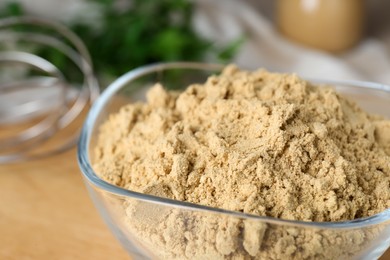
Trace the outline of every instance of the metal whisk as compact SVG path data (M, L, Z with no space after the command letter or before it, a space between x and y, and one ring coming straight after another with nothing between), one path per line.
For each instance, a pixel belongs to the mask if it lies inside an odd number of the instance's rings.
M88 106L97 96L99 92L99 86L93 72L91 57L82 41L71 31L61 24L56 22L36 17L24 16L20 17L11 17L0 20L0 163L32 159L46 156L61 152L71 147L77 142L80 125L80 119ZM55 62L33 53L37 48L56 51L69 61L70 66L82 76L79 82L54 65Z

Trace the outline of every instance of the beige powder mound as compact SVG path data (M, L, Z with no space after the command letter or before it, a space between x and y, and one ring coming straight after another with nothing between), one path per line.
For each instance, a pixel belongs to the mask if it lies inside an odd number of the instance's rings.
M138 103L125 106L102 126L96 153L95 169L107 181L134 191L144 192L164 184L169 198L236 211L287 219L311 221L334 221L349 220L375 214L390 207L390 190L389 186L390 166L390 122L375 118L362 111L357 105L336 93L334 89L314 86L294 75L273 74L262 70L254 72L241 71L231 65L219 76L210 77L204 85L192 85L181 94L165 91L161 85L154 86L147 95L148 103Z
M98 144L95 151L94 169L106 181L134 191L225 209L253 214L294 220L315 221L343 221L373 215L390 207L390 121L365 113L356 104L341 96L330 87L318 87L293 75L268 73L265 69L253 72L241 71L234 66L228 66L220 76L211 76L204 85L191 85L182 93L166 91L161 85L154 86L147 94L148 103L138 103L125 106L101 126ZM137 203L130 200L124 204L128 226L151 251L163 259L327 259L348 258L357 253L381 232L376 226L366 230L353 230L342 233L337 230L304 230L214 215L207 213L184 211L151 204Z

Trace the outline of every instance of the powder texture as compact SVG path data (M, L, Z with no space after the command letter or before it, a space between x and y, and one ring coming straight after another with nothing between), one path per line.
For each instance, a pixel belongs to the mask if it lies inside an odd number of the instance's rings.
M260 70L254 72L242 71L233 66L228 66L221 75L210 77L205 84L193 84L181 93L167 91L158 83L147 93L147 103L137 103L123 106L118 113L110 115L109 120L101 126L98 143L95 152L94 168L101 177L109 182L131 190L167 198L252 214L293 220L314 221L344 221L373 215L390 207L390 121L365 113L353 102L343 97L330 87L318 87L292 74L278 74ZM344 238L337 233L331 234L325 239L322 231L287 231L281 227L259 226L247 220L223 219L199 213L164 210L154 217L142 211L137 203L126 203L127 215L134 220L132 227L141 236L147 236L152 248L163 248L158 255L167 258L217 259L221 258L242 259L258 258L271 259L296 259L348 257L351 252L356 252L374 232L355 231ZM353 251L343 250L332 255L324 249L340 248L341 241Z

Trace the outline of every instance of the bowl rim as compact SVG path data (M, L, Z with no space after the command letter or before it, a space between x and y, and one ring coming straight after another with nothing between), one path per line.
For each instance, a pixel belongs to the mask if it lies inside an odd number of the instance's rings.
M250 214L206 206L193 203L164 198L125 189L102 180L94 171L91 165L88 150L92 132L97 118L106 104L117 91L131 81L150 73L155 72L172 69L216 70L220 70L226 65L218 64L191 62L168 62L166 63L158 63L142 66L129 71L110 84L95 101L89 111L83 125L77 147L77 156L79 167L85 180L95 188L101 189L108 193L157 204L180 208L187 210L205 211L210 213L227 215L244 219L250 219L273 224L320 228L345 229L360 228L380 224L390 220L390 208L375 215L348 221L332 222L315 222L291 220ZM381 90L390 93L390 86L383 84L363 81L349 80L336 80L301 77L307 80L322 84L333 85L347 85L367 89Z

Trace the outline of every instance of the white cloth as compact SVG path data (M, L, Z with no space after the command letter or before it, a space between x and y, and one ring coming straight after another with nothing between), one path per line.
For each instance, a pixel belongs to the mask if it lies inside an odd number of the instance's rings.
M198 0L194 24L198 32L205 37L220 44L226 43L244 35L246 40L234 61L240 66L247 68L253 68L264 67L270 70L284 72L295 72L303 76L314 78L345 79L372 81L386 84L390 84L390 57L382 42L376 39L366 39L354 48L340 55L335 55L304 47L293 43L281 36L269 21L260 15L261 14L240 0Z

